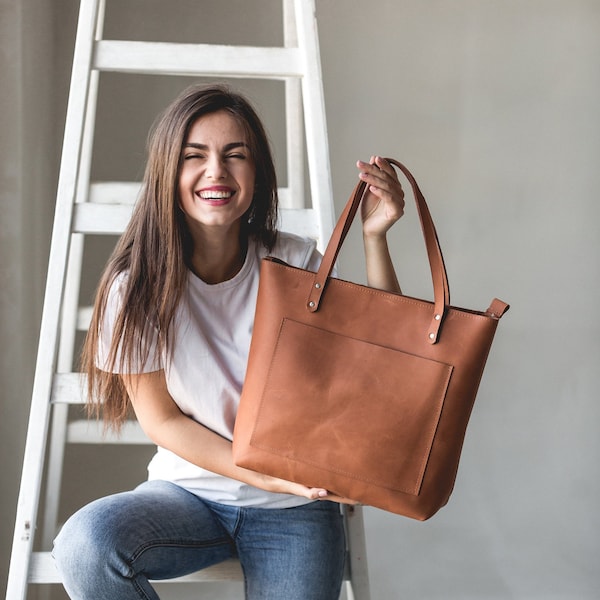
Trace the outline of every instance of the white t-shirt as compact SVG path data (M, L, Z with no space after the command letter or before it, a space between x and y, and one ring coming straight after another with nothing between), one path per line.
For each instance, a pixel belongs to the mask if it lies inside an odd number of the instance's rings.
M267 255L266 248L250 239L245 264L235 277L222 283L209 285L191 272L174 320L172 352L171 357L159 356L153 345L147 362L134 368L139 373L164 369L169 392L182 412L227 439L232 440L235 420L246 369L255 311L261 259ZM171 481L208 500L230 505L281 508L296 506L306 503L307 499L296 496L270 493L203 469L183 459L166 449L159 447L148 468L150 481L158 479ZM314 241L279 232L275 247L270 254L294 266L314 271L318 269L321 258ZM100 341L98 366L105 365L112 332L112 323L120 302L120 289L125 276L120 276L115 282L110 292L102 336Z

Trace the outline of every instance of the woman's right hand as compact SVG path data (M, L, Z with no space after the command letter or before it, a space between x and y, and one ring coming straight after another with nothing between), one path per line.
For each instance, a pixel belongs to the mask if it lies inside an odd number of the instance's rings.
M354 505L358 502L332 494L327 490L323 488L305 486L301 484L270 476L252 471L248 471L252 474L250 479L256 479L256 482L250 481L248 483L266 491L301 496L313 500L327 500L340 503Z

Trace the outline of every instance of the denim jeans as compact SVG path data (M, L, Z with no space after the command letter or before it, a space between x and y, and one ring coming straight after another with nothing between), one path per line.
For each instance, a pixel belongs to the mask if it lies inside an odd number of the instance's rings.
M55 542L53 554L65 588L72 600L157 600L158 596L148 580L159 580L185 575L233 557L239 557L244 574L247 600L337 600L341 586L345 553L343 522L338 505L327 501L316 501L295 508L273 509L228 506L206 501L176 485L165 481L152 481L141 484L137 489L97 500L81 509L66 522Z

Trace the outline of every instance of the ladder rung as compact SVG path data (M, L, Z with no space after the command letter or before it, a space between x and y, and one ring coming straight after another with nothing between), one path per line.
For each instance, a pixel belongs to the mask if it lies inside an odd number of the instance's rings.
M93 306L83 306L78 309L76 328L77 328L77 331L88 331L91 321L93 310Z
M114 204L94 202L75 203L74 214L73 231L86 234L110 234L117 235L123 232L129 221L133 210L133 204ZM313 209L284 209L280 210L281 218L281 229L287 231L292 231L298 235L316 238L318 234L316 219Z
M118 435L109 429L105 430L102 422L90 419L79 419L71 422L67 425L67 441L71 444L103 444L141 446L153 445L153 443L144 432L137 421L127 421L122 425Z
M225 581L242 581L243 579L241 568L238 560L232 559L204 569L186 576L168 580L175 583L196 582ZM29 568L28 582L34 584L53 583L57 584L62 582L61 581L53 559L50 552L32 552Z
M167 580L152 580L158 583L165 582L178 583L224 581L243 581L243 575L239 561L235 559L230 559L188 575ZM57 584L62 582L50 552L34 552L31 556L29 567L28 582L34 584ZM344 580L350 580L349 565L347 559L344 575Z
M85 404L84 396L85 390L85 377L82 373L72 373L58 373L54 375L52 387L52 393L51 402L57 404Z
M136 200L142 184L139 182L104 181L102 182L92 182L90 186L88 199L90 203L119 204L134 204Z
M28 577L28 583L61 583L58 571L57 571L54 560L49 552L33 552L30 559Z
M136 200L142 184L138 182L103 181L101 182L92 182L90 186L88 199L90 203L109 204L134 204ZM290 192L289 188L278 187L278 192L279 200L282 207L286 207L290 205Z
M161 74L167 75L212 76L247 77L256 78L276 78L299 77L303 75L301 56L298 48L258 47L219 45L154 42L101 40L96 43L93 68L103 71Z
M318 225L315 211L309 208L301 209L280 209L280 217L281 225L280 229L283 231L292 232L298 235L314 239L319 239Z
M170 582L175 583L198 582L223 581L243 581L243 574L239 560L234 559L230 559L223 562L185 576L180 577L168 580ZM161 583L159 580L154 582Z
M86 234L112 234L117 235L123 232L131 217L133 206L132 204L110 204L86 202L84 203L78 203L74 205L73 231Z

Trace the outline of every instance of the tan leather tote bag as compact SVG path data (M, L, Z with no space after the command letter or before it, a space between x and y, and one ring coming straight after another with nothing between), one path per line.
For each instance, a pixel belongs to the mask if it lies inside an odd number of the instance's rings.
M378 290L329 276L365 190L364 181L357 185L336 226L317 273L295 268L268 256L262 263L255 322L246 377L234 431L233 449L235 462L242 467L314 487L322 487L339 496L423 521L446 505L454 485L466 428L499 319L509 306L496 298L485 313L451 306L447 276L435 228L424 197L409 170L396 160L386 159L405 174L413 190L425 240L433 280L434 302Z

